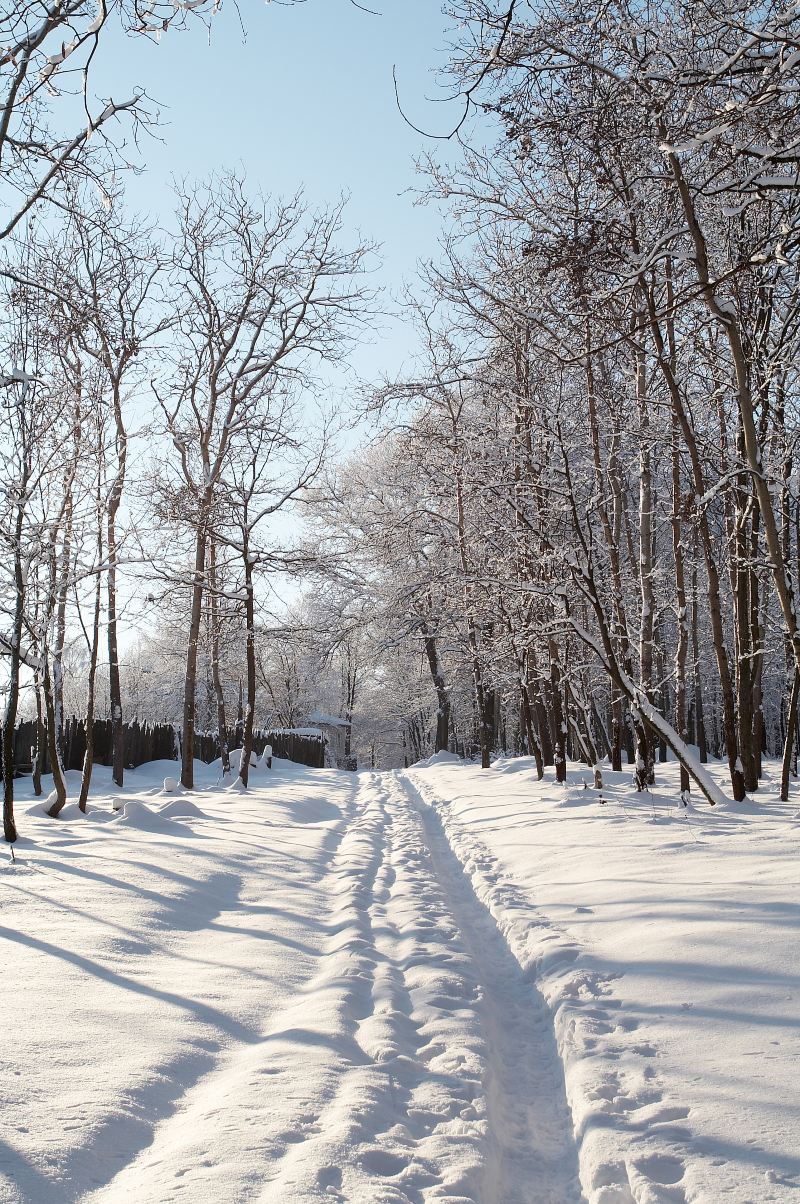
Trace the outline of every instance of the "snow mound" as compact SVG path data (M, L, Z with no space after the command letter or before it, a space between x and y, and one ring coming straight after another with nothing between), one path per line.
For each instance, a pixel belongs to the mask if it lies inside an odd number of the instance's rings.
M229 756L231 768L234 773L239 771L243 749L240 748L230 750ZM250 768L258 768L258 758L255 752L251 752Z
M179 780L171 776L166 776L163 781L163 793L179 793L182 789Z
M176 799L166 804L160 808L158 814L167 817L197 817L204 818L206 814L189 799Z
M97 807L89 807L85 818L90 821L96 823L104 823L116 820L118 817L114 810L110 811Z
M416 763L414 769L433 767L437 765L448 764L461 764L461 758L456 754L445 750L441 750L426 759Z
M73 820L81 820L87 818L87 812L82 811L79 807L77 802L71 802L67 801L57 817L64 821Z
M180 835L185 835L187 830L181 825L153 810L140 800L130 799L125 802L119 821L130 827L149 832Z

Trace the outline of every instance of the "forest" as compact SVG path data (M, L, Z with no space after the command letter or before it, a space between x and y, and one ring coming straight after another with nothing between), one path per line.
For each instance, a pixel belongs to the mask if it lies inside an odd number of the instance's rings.
M448 747L489 760L494 749L533 755L539 768L583 759L602 788L601 759L632 764L642 789L669 753L682 763L682 785L715 802L719 794L703 767L709 756L727 760L734 799L758 789L763 756L783 757L783 792L796 765L800 643L796 598L800 521L796 456L799 29L794 11L778 5L605 5L601 7L465 4L457 9L464 31L448 67L464 110L451 133L463 146L456 166L442 166L431 149L421 166L420 197L444 201L449 217L439 261L423 264L405 302L418 331L418 359L405 376L360 384L345 415L307 401L320 393L320 371L365 337L380 302L369 285L374 246L342 239L342 201L322 212L302 199L254 195L236 172L176 184L172 225L162 230L126 209L117 125L148 122L143 99L74 117L108 22L122 19L132 37L207 16L204 4L169 5L147 17L136 4L90 19L90 5L44 6L41 24L25 9L5 14L4 119L2 482L5 839L14 840L12 736L20 712L38 717L38 753L55 765L53 815L67 795L58 769L65 711L115 724L114 780L123 776L122 717L180 725L183 785L191 786L194 730L227 732L242 692L245 749L255 725L294 727L319 702L352 724L354 746L374 767L408 763ZM142 692L140 668L155 660L171 667L159 702ZM490 145L469 140L474 110L489 118ZM151 621L124 631L135 597ZM88 794L93 750L87 748L83 802ZM336 443L360 419L360 437Z
M763 0L278 0L25 0L0 4L0 696L4 842L0 846L0 1204L791 1204L800 1188L797 1074L800 811L800 4Z

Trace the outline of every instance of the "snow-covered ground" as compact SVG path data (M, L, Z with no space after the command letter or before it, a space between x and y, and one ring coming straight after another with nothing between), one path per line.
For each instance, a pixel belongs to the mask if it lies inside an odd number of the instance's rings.
M216 770L198 766L199 787L190 797L162 789L173 762L142 767L113 795L107 771L99 770L88 818L70 806L58 822L43 816L41 803L23 802L16 864L0 862L0 1202L166 1202L339 1201L529 1204L800 1200L798 849L797 801L782 807L768 789L753 803L684 811L677 802L675 767L658 767L665 788L637 798L626 774L611 776L602 804L573 766L568 787L536 782L529 760L500 761L488 772L440 758L408 772L346 774L276 762L273 772L258 769L247 794L220 785Z
M592 1202L729 1201L744 1204L800 1198L800 829L796 801L783 805L769 785L751 802L685 810L678 801L677 765L657 766L660 786L647 796L632 793L629 772L606 775L605 803L599 803L587 770L573 766L566 788L549 778L535 786L529 760L505 760L484 774L472 767L445 764L408 774L465 869L476 897L486 905L524 974L547 1004L564 1070L584 1193Z

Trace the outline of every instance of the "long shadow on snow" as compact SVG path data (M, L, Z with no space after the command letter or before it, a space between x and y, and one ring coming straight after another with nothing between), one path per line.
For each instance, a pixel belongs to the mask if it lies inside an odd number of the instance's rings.
M46 1175L10 1144L0 1139L0 1169L20 1190L25 1204L71 1204L86 1193L107 1186L122 1169L153 1142L156 1125L175 1111L177 1102L214 1064L214 1054L190 1047L185 1054L152 1069L146 1082L125 1092L125 1113L114 1112L90 1135L86 1144L72 1150L53 1178Z
M197 1021L215 1027L236 1041L251 1043L259 1039L259 1034L225 1013L205 1003L148 985L142 982L132 979L89 958L35 937L0 926L0 937L60 959L97 978L137 994L172 1005L189 1014Z

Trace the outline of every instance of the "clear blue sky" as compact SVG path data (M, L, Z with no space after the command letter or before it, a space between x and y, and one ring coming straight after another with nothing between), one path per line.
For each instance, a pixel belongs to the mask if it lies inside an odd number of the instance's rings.
M453 151L419 136L405 124L395 104L391 67L396 64L404 108L415 123L439 132L457 121L460 106L431 101L446 94L435 73L447 60L448 27L437 0L375 0L380 16L370 16L346 0L311 0L292 6L241 0L243 30L234 5L227 0L208 33L198 22L188 32L168 33L157 46L139 39L117 40L94 79L97 94L122 100L137 82L160 104L163 142L146 140L142 149L146 172L128 184L129 201L137 209L165 217L171 205L167 187L171 174L201 177L214 169L244 165L251 183L267 192L286 194L303 185L311 201L323 203L349 192L348 221L352 229L381 244L383 267L375 280L395 293L413 273L417 260L435 255L441 219L436 207L415 205L411 190L421 185L413 167L414 157L435 145L447 154ZM354 363L362 377L395 371L412 350L413 336L401 320L394 319L374 341L355 355Z

